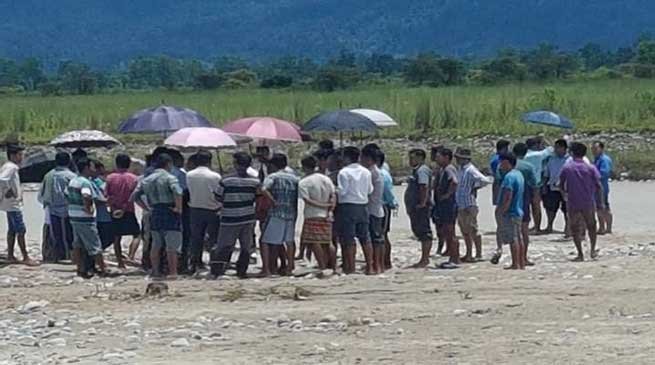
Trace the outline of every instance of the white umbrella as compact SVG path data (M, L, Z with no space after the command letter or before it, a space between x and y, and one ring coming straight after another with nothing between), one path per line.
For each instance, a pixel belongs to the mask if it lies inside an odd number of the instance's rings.
M120 144L120 142L113 137L104 132L96 130L76 130L61 134L50 142L50 146L65 148L83 148L106 147L112 147Z
M369 109L352 109L351 112L364 116L374 122L378 127L383 128L395 127L399 124L395 121L387 114L383 112L377 110Z

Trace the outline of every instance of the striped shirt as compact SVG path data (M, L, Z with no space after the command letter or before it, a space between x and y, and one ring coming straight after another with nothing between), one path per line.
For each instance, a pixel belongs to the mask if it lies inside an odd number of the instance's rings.
M487 177L478 170L472 163L468 163L460 168L457 178L458 182L455 198L458 209L465 209L475 207L477 207L477 189L481 188L492 183L493 179Z
M97 189L89 179L80 175L70 181L69 185L66 191L68 202L68 215L72 221L94 221L94 214L90 213L85 210L85 205L84 201L86 197L94 200L98 198Z
M263 183L263 188L271 193L276 203L268 212L269 217L274 217L286 220L294 220L297 218L298 196L298 190L299 178L283 170L271 174L266 177Z
M253 223L256 221L255 212L255 199L261 184L259 179L250 177L242 177L235 175L222 178L216 193L218 200L222 203L223 207L221 214L221 225L237 225L249 223Z
M76 178L76 174L66 167L56 167L56 168L47 173L43 181L39 196L39 200L43 203L44 207L48 208L50 214L59 217L68 217L68 201L65 193L72 179Z

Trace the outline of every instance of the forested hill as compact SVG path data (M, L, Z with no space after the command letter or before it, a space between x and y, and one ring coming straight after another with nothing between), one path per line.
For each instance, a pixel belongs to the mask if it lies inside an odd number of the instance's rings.
M2 0L0 4L0 57L19 58L33 56L53 62L68 58L100 65L113 65L138 55L166 54L177 57L194 57L208 59L218 55L236 55L255 61L259 58L287 55L303 55L318 59L329 57L344 49L359 52L379 52L395 54L413 54L417 52L433 50L445 55L466 56L485 56L505 47L531 47L542 42L550 42L564 49L576 48L590 41L611 48L630 43L641 33L655 31L655 1L649 0L303 0L54 0Z

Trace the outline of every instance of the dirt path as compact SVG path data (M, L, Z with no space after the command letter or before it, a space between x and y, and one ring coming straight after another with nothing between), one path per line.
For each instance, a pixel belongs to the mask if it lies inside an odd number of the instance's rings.
M296 363L347 364L363 363L400 364L531 363L535 364L582 363L650 364L655 354L655 235L655 226L649 211L655 204L655 183L624 183L613 185L617 235L600 239L602 255L599 261L575 264L568 261L574 246L556 235L534 238L532 256L539 265L524 272L509 272L485 262L455 271L395 269L379 277L351 276L288 278L240 281L232 278L216 281L186 279L171 283L169 296L144 297L146 281L139 275L84 282L75 278L70 266L46 265L39 268L0 267L0 364L123 363L263 364ZM419 248L410 238L403 215L394 221L394 267L405 267L414 262ZM488 196L484 195L482 228L492 229ZM41 225L37 209L30 217L29 228ZM486 235L485 251L493 249L492 237ZM37 239L29 236L34 247Z

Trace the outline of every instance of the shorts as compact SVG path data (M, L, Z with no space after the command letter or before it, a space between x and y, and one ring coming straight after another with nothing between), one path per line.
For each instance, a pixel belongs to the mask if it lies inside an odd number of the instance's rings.
M446 200L437 203L433 210L433 218L436 226L447 225L454 225L457 220L457 211L456 204L451 201Z
M411 229L414 236L421 242L432 241L433 237L431 228L430 217L431 208L426 207L421 209L415 209L409 212L408 213L410 221Z
M275 217L269 217L267 220L264 231L261 238L261 242L271 245L293 244L295 240L295 220L287 220Z
M109 222L97 222L98 233L101 243L103 250L112 245L114 240L115 236L113 232L114 228L113 223Z
M533 196L534 195L532 190L534 190L527 186L526 185L523 200L523 215L522 222L525 223L530 223L531 219L531 211Z
M364 204L339 204L337 207L337 212L336 216L337 222L337 231L340 243L344 245L353 245L356 243L355 239L357 238L361 244L370 243L369 220L369 216L367 206Z
M151 245L151 250L161 250L162 247L166 247L166 251L169 252L175 251L179 254L181 253L182 245L182 232L178 230L179 231L156 231L152 230L151 233L152 242Z
M377 245L385 245L384 233L383 229L385 218L383 217L381 218L370 215L369 218L369 231L371 242L374 246Z
M551 190L549 186L546 192L543 196L543 204L546 211L551 212L556 212L561 209L561 210L565 215L567 211L567 206L565 200L564 202L563 196L561 192L556 190Z
M467 208L458 210L458 224L462 233L466 235L477 235L478 231L478 221L477 219L479 211L478 207L471 207Z
M72 244L74 248L81 248L85 250L89 256L96 256L102 254L102 248L98 232L97 226L95 221L75 221L71 220L71 224L73 233L73 242Z
M301 235L301 242L308 245L315 244L324 245L328 245L332 243L332 233L333 225L331 221L325 218L309 218L304 220Z
M119 218L112 218L113 230L114 235L119 237L126 236L130 236L135 237L139 235L141 231L137 220L134 212L126 212Z
M588 210L573 210L569 212L569 223L573 236L581 239L587 227L596 225L596 219L595 212L592 208Z
M22 211L8 211L7 213L8 233L16 235L17 234L26 234L26 228L23 217Z
M500 244L516 244L520 242L521 232L521 224L522 226L521 218L504 215L498 218L497 237Z
M389 233L391 229L391 225L392 211L390 207L386 206L384 206L384 215L385 213L383 227L383 232L385 235Z

